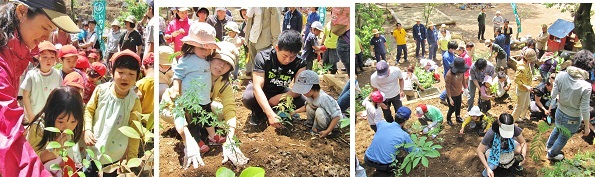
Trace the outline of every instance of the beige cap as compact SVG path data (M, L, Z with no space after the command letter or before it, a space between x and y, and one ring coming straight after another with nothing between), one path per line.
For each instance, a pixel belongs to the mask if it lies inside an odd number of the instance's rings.
M129 16L124 20L125 22L136 23L137 20L136 19L134 16L131 15Z
M525 50L523 55L528 62L533 62L537 60L537 58L535 50L530 48L529 48L525 49Z
M174 54L174 50L172 47L168 46L159 46L159 64L164 65L171 65L172 61L170 59L171 55Z

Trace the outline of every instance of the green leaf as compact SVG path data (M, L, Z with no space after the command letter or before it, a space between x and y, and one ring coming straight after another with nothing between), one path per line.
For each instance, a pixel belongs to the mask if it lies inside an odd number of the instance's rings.
M433 150L433 151L428 152L425 156L432 158L435 158L440 156L440 153L437 151Z
M133 158L131 159L127 162L127 166L133 168L131 167L136 167L140 166L141 162L142 162L140 158Z
M265 170L263 168L257 167L248 167L247 169L243 170L239 177L265 177Z
M105 154L105 149L106 151L105 146L101 146L100 149L101 154Z
M147 129L143 126L141 122L139 121L134 120L133 123L139 131L139 132L141 135L145 133L146 131L147 133Z
M94 160L96 161L93 161L95 166L96 166L97 169L104 169L102 168L103 166L98 160Z
M435 145L430 148L434 149L440 149L444 148L440 145Z
M74 173L74 172L72 168L73 167L67 166L66 167L66 168L68 176L72 176Z
M412 165L413 168L417 166L419 163L421 159L421 158L418 157L414 159L413 166Z
M235 177L235 173L231 170L225 167L220 167L216 172L216 177Z
M55 141L51 141L46 147L47 150L57 149L62 147L59 143Z
M408 163L406 167L406 173L409 174L412 169L412 164L410 163Z
M91 158L95 158L95 156L94 152L90 149L85 149L87 153Z
M58 128L52 127L48 127L44 128L44 130L56 133L61 133L61 132Z
M60 170L61 168L59 164L51 164L50 166L50 170L55 170L53 171L57 170Z
M74 135L74 132L73 131L69 129L65 129L63 133L67 134L68 135Z
M86 177L85 173L80 171L76 173L78 174L77 175L80 177Z
M112 162L113 162L112 158L108 155L106 154L102 154L102 155L107 161L111 163Z
M120 127L119 129L122 133L130 138L139 139L140 139L140 137L137 131L132 128L128 126L122 126L124 127Z
M428 167L428 163L429 163L428 159L424 156L422 156L422 158L421 162L424 167Z
M90 165L90 161L85 158L85 159L82 160L82 163L85 168L89 168Z
M75 143L73 141L69 140L70 141L66 141L63 146L66 147L71 147L75 145Z

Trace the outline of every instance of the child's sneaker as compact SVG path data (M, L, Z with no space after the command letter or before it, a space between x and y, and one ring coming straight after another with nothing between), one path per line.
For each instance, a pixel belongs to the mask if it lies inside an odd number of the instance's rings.
M198 144L201 154L203 154L209 151L210 149L210 147L205 144L201 139L198 143Z
M216 135L211 138L211 137L208 138L211 143L217 144L221 144L225 143L226 140L225 137L223 137L219 135Z

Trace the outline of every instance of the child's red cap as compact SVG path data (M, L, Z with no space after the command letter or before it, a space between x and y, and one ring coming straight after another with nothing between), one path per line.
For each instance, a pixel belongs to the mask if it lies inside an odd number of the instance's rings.
M95 70L100 76L104 76L106 72L106 66L103 64L99 62L93 62L91 65L91 69Z
M153 52L151 52L147 54L144 58L142 62L143 66L144 65L154 64L154 56Z
M83 76L82 76L77 72L71 72L65 77L62 83L62 85L66 86L70 86L82 89L84 88L84 81Z
M128 49L126 49L126 50L115 53L110 60L110 61L112 64L113 65L117 59L121 58L123 56L131 56L137 60L140 66L141 62L141 60L139 56L135 53Z
M76 64L75 68L79 69L84 72L85 70L86 72L86 69L90 68L90 66L88 58L84 56L80 55L79 55L77 60L77 64Z

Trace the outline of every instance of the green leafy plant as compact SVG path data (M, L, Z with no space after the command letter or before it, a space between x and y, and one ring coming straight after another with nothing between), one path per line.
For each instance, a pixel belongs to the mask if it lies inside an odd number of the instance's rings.
M135 0L126 0L125 3L127 6L126 11L121 11L119 15L116 19L121 22L123 22L128 16L132 15L139 21L142 19L147 10L148 6L146 3L142 2L138 2Z
M246 56L246 52L244 48L245 47L241 47L237 48L239 49L239 56L237 62L238 60L238 67L241 68L245 68L248 61L248 57Z
M263 168L259 167L248 167L242 171L239 177L264 177L265 175L265 171ZM216 177L234 177L237 175L233 171L225 167L221 167L217 170L216 175Z
M373 36L372 32L373 28L382 31L382 27L387 21L384 14L387 10L379 8L376 4L369 3L367 4L356 4L356 12L355 16L356 22L356 35L361 38L362 44L361 42L362 48L362 53L364 58L371 58L375 57L371 55L371 51L366 50L370 48L370 43L365 41L370 41Z
M585 152L580 152L576 154L572 159L564 159L563 161L557 162L551 167L545 167L541 169L541 175L548 177L570 176L575 177L584 177L591 176L595 175L595 152L591 151L587 151Z
M321 62L322 61L319 61L315 60L313 65L312 70L316 72L316 73L320 75L325 74L326 74L331 70L332 66L331 64L322 64L324 66L321 66Z
M409 143L402 145L397 145L396 148L413 148L413 152L412 150L405 158L399 168L402 170L404 169L407 174L414 168L421 163L424 167L424 175L427 176L427 167L429 166L429 162L428 158L436 158L440 156L440 152L436 149L442 149L442 145L435 145L432 140L425 141L429 138L425 136L418 137L416 134L411 134L410 136L413 142L414 143Z
M281 97L278 105L272 108L278 110L277 114L277 118L281 121L282 124L287 127L291 127L293 126L292 122L293 118L291 114L295 111L295 106L293 103L293 97L290 95L286 95L286 94L282 96Z
M433 73L425 71L423 68L419 67L415 67L414 73L415 75L418 79L422 87L425 89L433 87L433 84L435 84Z
M82 167L77 169L73 169L73 168L64 164L70 160L68 157L68 148L71 148L77 144L73 140L68 140L61 144L56 141L50 141L46 146L46 150L54 151L58 150L58 154L62 159L63 165L57 164L50 164L50 170L61 170L67 172L68 176L72 176L72 175L76 174L81 177L85 177ZM103 157L104 158L109 160L107 161L112 161L109 155L105 154L105 147L102 146L100 149L100 153L96 157L91 149L86 149L86 150L94 164L97 168L102 169L102 165L98 160ZM67 129L61 132L58 128L52 127L47 127L43 129L50 132L57 133L63 136L65 135L71 138L74 134L73 130ZM85 158L82 161L82 163L85 168L89 168L92 162ZM101 174L102 170L100 170Z
M472 59L473 61L474 62L479 59L481 59L479 58L486 59L486 60L490 57L491 53L490 55L489 51L484 52L476 51L478 52L474 52L473 55Z
M499 86L499 82L492 82L490 88L489 88L492 94L493 93L497 93Z
M538 125L538 130L534 137L533 138L529 147L530 153L529 151L529 155L533 160L534 162L538 162L543 155L543 153L545 150L545 144L547 140L547 138L541 136L552 127L545 123L547 122L541 121Z
M362 104L362 102L365 98L369 96L369 95L372 91L372 89L369 83L365 85L363 86L365 87L361 87L361 91L357 97L356 98L356 112L358 112L365 111L366 109Z

